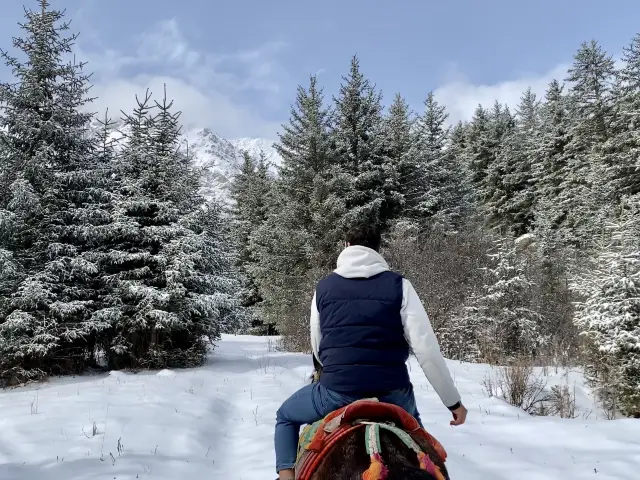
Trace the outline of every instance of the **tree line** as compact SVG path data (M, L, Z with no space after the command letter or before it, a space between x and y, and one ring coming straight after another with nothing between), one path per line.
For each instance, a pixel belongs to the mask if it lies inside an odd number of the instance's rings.
M234 187L236 229L247 293L243 303L268 325L275 325L283 336L284 348L309 351L308 312L316 281L334 268L345 228L356 222L373 222L385 229L385 253L392 267L409 276L423 298L447 358L505 364L526 360L542 365L581 365L603 401L632 416L640 415L640 196L640 35L625 48L622 67L616 68L613 59L594 41L582 43L565 78L551 81L542 99L527 88L515 110L504 104L478 105L472 119L450 126L445 108L429 92L420 113L413 113L400 93L383 109L382 95L364 75L355 56L337 94L328 101L315 76L299 89L289 117L275 146L284 161L272 178L262 162L248 157Z
M14 49L24 54L21 59L2 49L2 57L13 72L14 80L0 85L0 382L9 385L42 378L47 375L80 373L87 368L153 368L199 365L204 361L209 343L220 338L221 332L233 330L244 321L233 247L221 205L205 199L200 193L201 174L188 150L182 147L179 116L165 95L155 101L149 92L137 99L137 106L116 122L107 117L101 120L86 112L91 101L89 77L83 70L84 64L69 60L77 34L70 34L62 12L50 9L47 0L39 0L38 11L25 10L24 36L13 40Z
M374 222L384 229L384 254L393 268L410 278L423 298L446 357L467 361L509 365L524 359L542 365L581 365L603 402L630 416L640 415L640 211L639 111L640 103L640 35L625 48L620 69L595 41L582 43L565 78L551 81L542 99L527 88L515 110L499 103L478 106L472 119L450 126L445 107L429 92L418 115L398 93L385 108L382 94L363 74L357 56L329 102L315 76L299 89L275 147L283 159L273 176L263 156L246 156L232 184L232 210L202 195L202 173L182 141L179 115L165 94L157 100L147 91L137 99L137 106L116 120L88 114L90 82L83 65L69 60L75 39L61 13L40 0L38 11L25 11L24 35L12 44L23 58L0 51L15 80L0 84L0 382L10 384L98 368L152 368L201 365L212 342L249 324L282 334L283 349L309 351L308 312L316 281L334 268L345 229L357 222Z

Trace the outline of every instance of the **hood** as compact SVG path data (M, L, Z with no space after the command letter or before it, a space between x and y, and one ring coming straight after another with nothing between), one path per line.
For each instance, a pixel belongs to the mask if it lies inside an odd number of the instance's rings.
M344 278L368 278L385 271L389 271L389 266L382 256L374 250L361 246L349 246L342 251L337 260L337 268L333 271Z

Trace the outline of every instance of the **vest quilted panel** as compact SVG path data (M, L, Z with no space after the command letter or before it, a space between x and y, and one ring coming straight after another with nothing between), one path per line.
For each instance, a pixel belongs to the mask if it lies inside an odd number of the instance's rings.
M402 304L402 276L393 272L384 272L369 278L344 278L334 272L319 282L316 293L322 337L319 347L319 354L323 369L320 381L326 388L342 393L355 394L365 394L380 393L401 388L408 388L410 384L406 364L409 354L409 347L404 336L400 312Z

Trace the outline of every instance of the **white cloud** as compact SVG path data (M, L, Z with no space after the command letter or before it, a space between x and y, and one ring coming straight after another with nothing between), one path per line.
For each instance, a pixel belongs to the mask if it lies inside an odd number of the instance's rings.
M277 55L286 45L280 42L271 42L254 49L229 53L212 53L198 50L187 42L174 19L160 23L151 30L134 37L132 48L127 49L127 53L107 48L96 50L85 50L80 42L77 48L78 58L88 61L87 70L95 72L91 94L98 97L88 108L102 116L107 108L111 117L120 117L120 110L130 112L135 103L135 94L142 98L149 87L154 99L161 101L165 83L169 100L174 100L175 109L182 111L181 120L186 130L207 127L226 137L253 136L275 138L281 123L265 119L257 105L245 105L236 98L250 94L268 103L281 92L282 83L288 81L284 70L277 61Z
M449 114L448 123L454 124L461 120L470 120L479 104L491 108L496 100L502 104L506 104L513 112L519 103L523 93L529 86L539 99L543 99L550 82L555 79L568 86L565 80L572 63L562 63L543 73L537 74L527 74L515 79L502 81L494 84L473 84L455 64L449 64L444 70L444 84L434 90L434 95L440 104L445 105ZM620 54L612 55L615 68L620 70L624 63Z
M449 123L454 124L461 120L470 120L479 103L486 107L491 107L496 100L502 104L506 104L513 109L517 106L524 91L529 87L542 100L550 82L554 79L563 82L570 64L561 64L544 73L525 75L519 78L492 84L477 85L470 82L454 67L450 68L446 76L451 80L433 91L438 102L446 106L449 114Z

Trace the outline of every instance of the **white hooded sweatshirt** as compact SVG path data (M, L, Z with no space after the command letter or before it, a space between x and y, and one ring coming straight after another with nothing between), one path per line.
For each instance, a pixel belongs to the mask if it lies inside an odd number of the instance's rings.
M455 386L442 354L436 337L427 314L413 286L407 279L403 279L403 297L401 314L404 330L404 335L417 359L425 375L446 407L451 407L461 401L460 394ZM349 246L342 251L337 260L337 267L334 272L345 278L368 278L390 269L382 256L374 250L361 246ZM322 336L320 328L320 321L316 301L315 293L311 305L311 315L310 324L312 350L319 362L319 347Z

